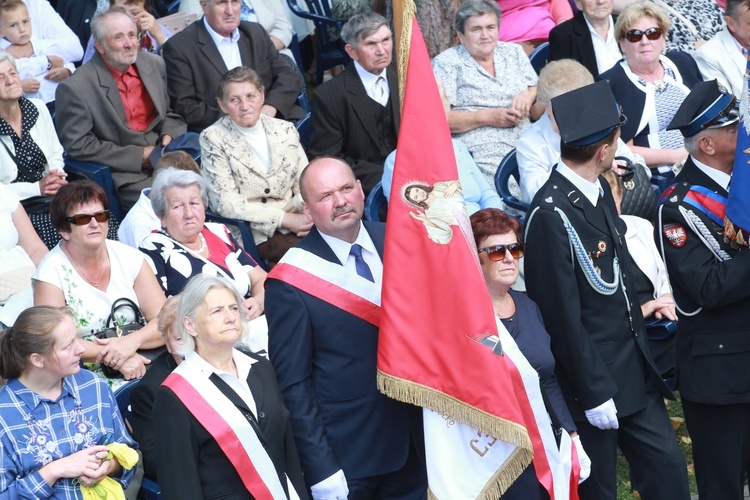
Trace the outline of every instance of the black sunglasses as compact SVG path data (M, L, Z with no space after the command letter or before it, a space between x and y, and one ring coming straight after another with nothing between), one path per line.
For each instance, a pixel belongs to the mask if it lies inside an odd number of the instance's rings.
M525 248L525 243L513 243L508 245L498 245L491 247L486 247L478 249L478 253L485 252L490 260L495 261L500 261L505 258L506 252L510 252L511 256L515 259L519 259L524 256Z
M67 221L76 225L81 226L89 224L93 217L98 223L103 223L110 220L111 214L110 210L105 210L92 214L76 214L67 218Z
M643 35L645 35L647 39L653 41L658 40L662 36L663 32L662 28L654 27L655 28L650 28L644 31L635 29L627 31L624 36L629 42L636 43L642 40Z

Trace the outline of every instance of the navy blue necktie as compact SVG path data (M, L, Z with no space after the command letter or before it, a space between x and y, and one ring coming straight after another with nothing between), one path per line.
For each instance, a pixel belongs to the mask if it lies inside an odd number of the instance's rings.
M350 250L350 255L354 256L355 262L355 267L358 275L374 283L374 279L371 271L369 267L363 258L362 253L362 247L358 244L353 244Z

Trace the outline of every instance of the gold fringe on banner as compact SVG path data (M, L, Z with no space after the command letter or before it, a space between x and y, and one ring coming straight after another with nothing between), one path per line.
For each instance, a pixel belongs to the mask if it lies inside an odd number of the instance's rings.
M396 400L427 408L440 414L444 415L492 437L496 437L517 447L506 460L502 468L497 471L484 486L477 499L496 500L509 488L531 462L533 457L532 444L525 428L521 425L490 414L485 411L467 404L453 397L426 386L395 377L378 370L377 379L378 389L384 394ZM437 500L432 492L428 490L428 498Z
M412 34L412 21L416 15L416 6L413 0L404 0L403 5L402 28L399 40L397 68L398 69L399 89L399 94L401 109L403 110L404 103L405 87L407 74L411 40Z

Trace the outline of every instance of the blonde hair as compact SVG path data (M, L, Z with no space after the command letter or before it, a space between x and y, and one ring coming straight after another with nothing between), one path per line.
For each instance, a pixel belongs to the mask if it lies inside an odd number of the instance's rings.
M563 94L590 84L594 84L594 79L590 72L580 63L572 59L564 59L550 62L543 68L539 75L537 85L537 99L540 104L545 106L550 104L551 100Z
M646 0L641 2L636 2L629 5L619 14L614 29L617 39L623 39L626 32L630 30L631 26L644 17L650 17L656 20L658 26L663 32L665 38L667 37L669 28L671 27L672 23L667 14L664 10L652 1Z

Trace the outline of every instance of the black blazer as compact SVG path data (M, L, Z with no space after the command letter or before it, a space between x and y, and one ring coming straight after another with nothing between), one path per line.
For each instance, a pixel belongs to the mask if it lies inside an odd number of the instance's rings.
M676 304L685 312L690 313L701 307L702 311L689 317L679 312L676 341L677 351L677 382L681 395L691 401L707 404L750 404L750 379L747 375L750 364L750 327L745 319L750 308L750 251L734 249L724 241L723 229L700 211L684 201L684 195L692 185L702 186L722 196L727 196L727 192L695 165L690 156L675 181L678 185L662 206L661 228L657 236L657 246L662 245ZM720 260L688 225L679 207L693 212L713 236L719 247L730 260ZM685 239L683 246L674 246L664 234L665 230L684 229Z
M203 19L199 19L167 41L163 48L163 57L166 64L168 89L173 110L184 117L190 129L199 132L216 122L222 115L216 101L217 91L221 78L228 70L212 38L206 29ZM265 103L275 107L280 114L276 117L289 120L301 118L305 113L295 102L300 91L299 76L279 55L269 38L268 34L258 23L241 22L239 29L240 34L239 47L242 64L256 70L265 89Z
M252 498L230 461L210 434L184 406L172 390L161 385L157 390L154 406L154 419L156 438L157 479L165 499L196 500L220 498L224 500L236 500ZM283 403L278 384L271 365L264 357L254 354L247 355L257 360L253 365L247 380L257 406L257 424L252 417L248 418L276 468L280 480L286 492L287 483L284 473L288 476L301 499L308 499L307 492L291 429L289 413ZM242 399L220 378L214 374L209 378L246 416L250 411Z
M421 409L389 398L378 391L376 383L378 328L364 320L279 280L269 278L266 282L266 311L269 327L269 353L279 379L285 401L292 415L292 424L307 480L312 486L342 468L348 480L375 476L399 470L407 461L411 436L415 438L417 449L423 450ZM297 246L335 264L341 265L336 256L314 227ZM381 256L384 242L384 223L364 223Z
M311 158L322 156L338 156L349 164L362 184L366 194L382 179L383 167L386 158L392 151L386 151L380 146L384 143L383 131L378 125L377 116L369 112L369 108L361 104L370 100L353 63L350 63L342 73L315 89L312 96L313 111L311 118L312 141L309 152ZM390 89L390 108L393 118L395 136L398 136L400 121L400 106L397 74L393 64L386 73Z
M608 184L601 178L605 202L603 210L592 205L571 183L554 168L548 181L539 191L531 203L527 223L527 251L525 255L526 283L529 297L538 304L551 339L551 347L556 359L556 374L574 420L585 421L584 410L595 408L613 397L620 417L632 415L646 406L646 391L657 389L666 397L674 397L663 383L646 344L645 328L630 269L630 256L624 242L625 224L618 217ZM626 300L621 287L610 295L603 295L594 290L587 280L577 259L571 260L571 247L561 218L554 208L562 210L580 237L585 252L591 255L600 252L593 260L603 279L611 283L614 277L613 258L618 256L630 303L634 328L631 332Z
M153 415L153 405L158 388L171 372L177 367L177 363L172 355L168 352L164 352L152 361L147 372L132 390L130 401L131 411L129 422L132 428L132 436L138 443L143 456L144 470L147 477L156 480L157 475L156 466L156 440Z
M593 76L597 76L599 74L596 56L590 32L582 11L578 11L571 20L570 19L558 25L551 30L549 36L549 45L550 49L548 61L553 61L563 59L573 59L579 62L586 67Z

